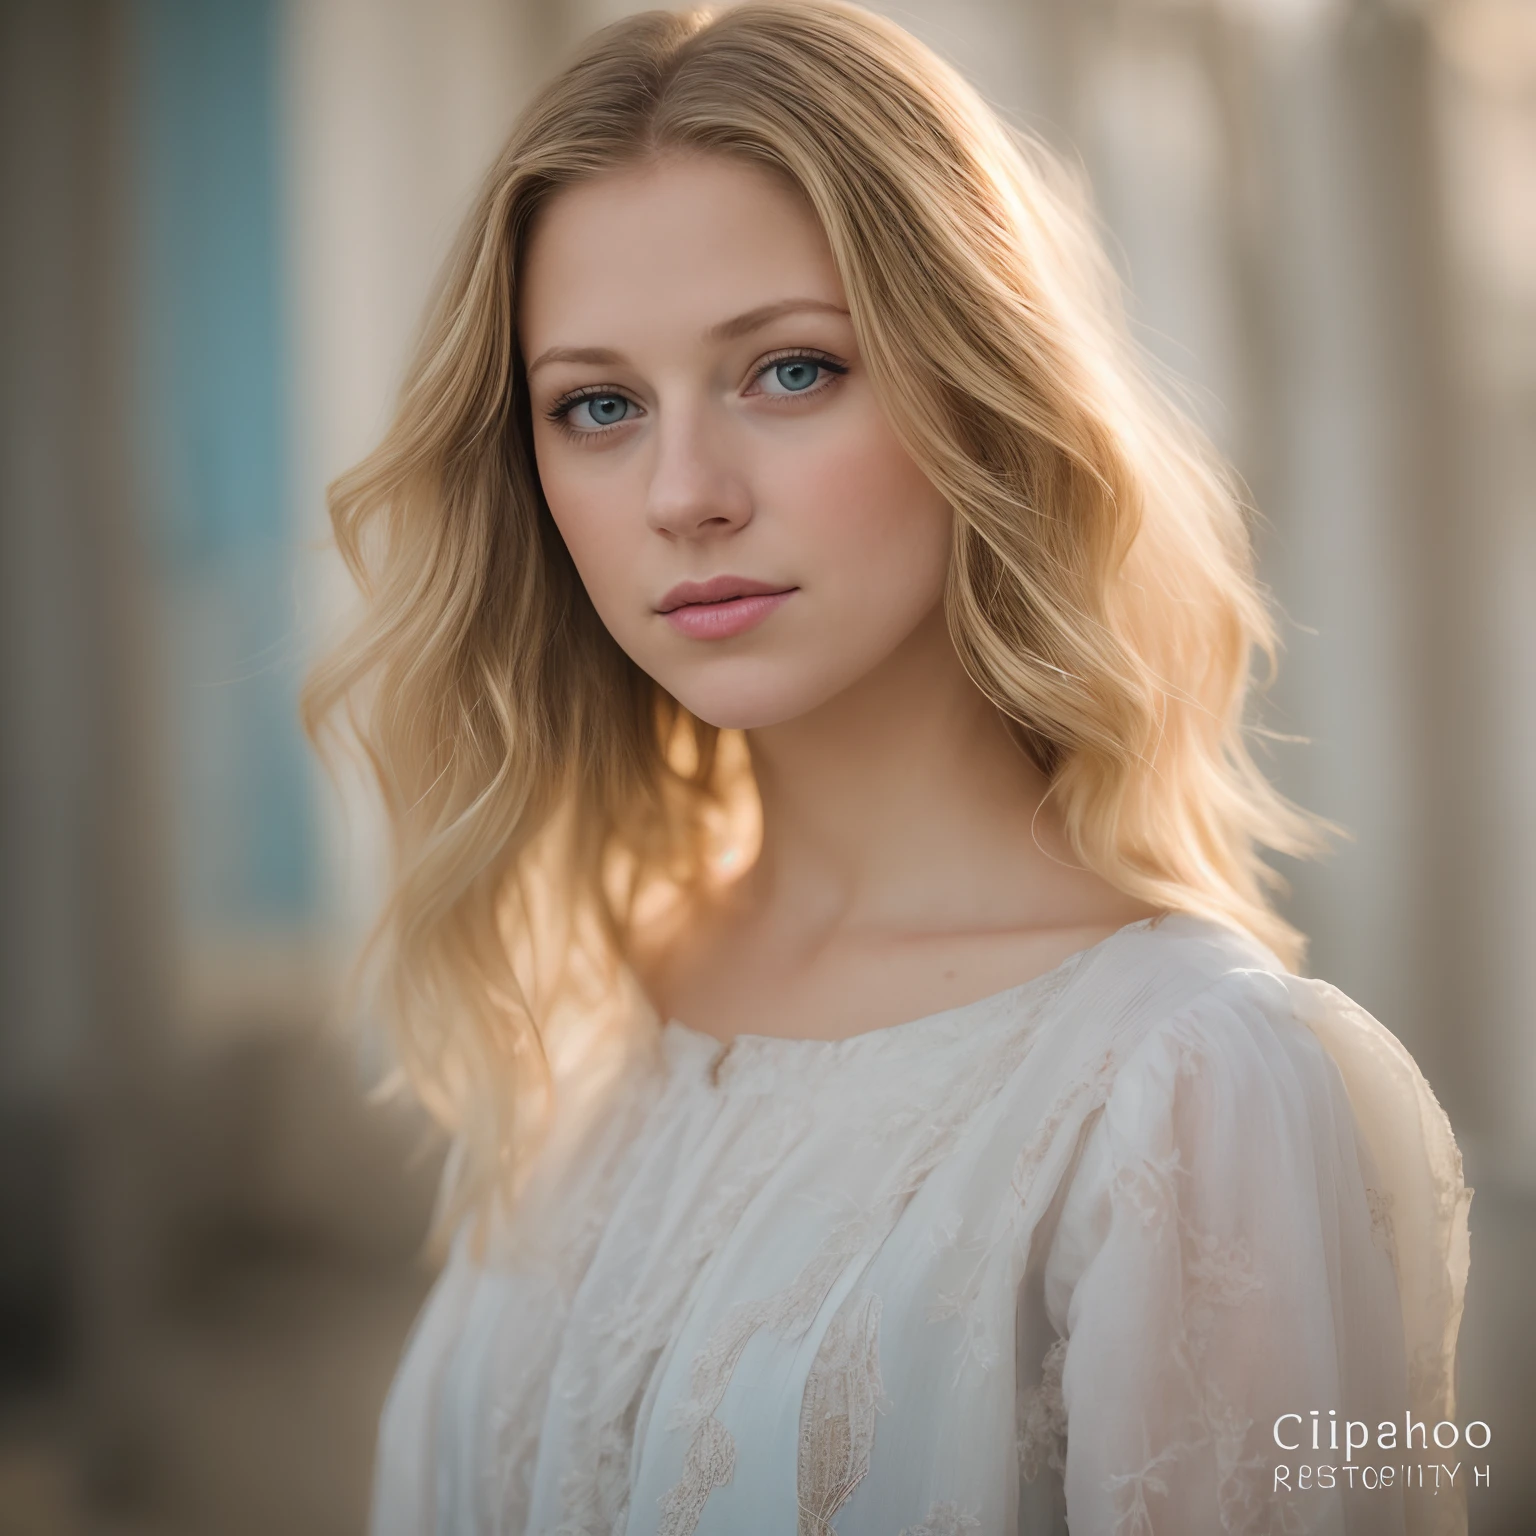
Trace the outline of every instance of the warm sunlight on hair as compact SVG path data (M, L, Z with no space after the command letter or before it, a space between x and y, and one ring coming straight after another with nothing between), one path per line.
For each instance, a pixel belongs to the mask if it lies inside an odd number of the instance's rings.
M1081 189L1041 145L1003 125L958 74L892 24L848 6L749 2L717 13L643 14L603 30L525 112L468 219L389 431L379 448L331 489L337 543L367 596L360 627L312 676L304 707L312 735L345 709L367 750L394 830L395 880L379 930L403 1064L432 1110L462 1138L451 1215L491 1191L514 1191L568 1060L589 1051L635 1000L627 970L638 919L752 851L753 783L741 739L697 718L634 663L603 626L550 519L537 476L517 314L526 247L537 213L563 189L677 150L741 158L789 179L825 230L867 372L897 437L956 516L944 611L960 661L1043 774L1078 858L1129 897L1246 929L1295 966L1302 940L1270 905L1276 881L1260 854L1314 850L1314 824L1279 797L1249 756L1244 715L1255 653L1274 657L1275 639L1235 482L1203 436L1155 387L1135 346Z

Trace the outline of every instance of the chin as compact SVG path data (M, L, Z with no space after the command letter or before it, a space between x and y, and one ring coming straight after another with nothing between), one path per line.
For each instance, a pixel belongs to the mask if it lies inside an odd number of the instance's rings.
M826 678L756 677L689 679L674 686L663 683L674 698L699 719L720 729L749 730L765 728L805 715L839 691L839 685L828 685Z
M746 731L775 725L804 713L805 709L791 701L762 699L747 695L721 695L712 691L701 698L693 698L685 694L675 696L697 718L720 729Z

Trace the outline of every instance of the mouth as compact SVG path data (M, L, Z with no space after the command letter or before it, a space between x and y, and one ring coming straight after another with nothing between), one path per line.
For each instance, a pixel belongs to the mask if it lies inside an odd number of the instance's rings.
M786 596L796 588L732 575L720 575L703 582L684 581L672 587L658 605L657 612L666 615L685 607L715 605L756 597Z
M701 583L684 582L672 587L658 606L657 611L675 631L692 639L715 640L731 637L755 627L792 596L798 589L724 574Z

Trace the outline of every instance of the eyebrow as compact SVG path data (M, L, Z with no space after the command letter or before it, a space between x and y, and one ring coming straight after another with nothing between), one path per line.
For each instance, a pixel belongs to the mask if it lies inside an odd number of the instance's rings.
M849 311L843 306L827 301L807 298L792 298L771 302L715 325L707 334L709 339L718 341L739 339L788 314L804 312L832 313L847 316Z
M797 297L770 302L714 325L706 333L707 340L726 341L740 339L789 314L809 312L830 313L845 316L849 313L846 307L829 301L805 297ZM624 363L622 354L607 348L575 348L558 346L544 350L526 369L528 376L547 363L561 362L597 365L616 365Z

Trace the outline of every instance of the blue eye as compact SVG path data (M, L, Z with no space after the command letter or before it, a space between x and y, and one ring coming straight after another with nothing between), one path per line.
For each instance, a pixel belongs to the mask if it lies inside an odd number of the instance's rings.
M791 395L817 392L830 381L830 376L846 374L848 367L831 359L810 353L785 355L765 363L755 377L756 388L763 394L781 399Z
M776 380L787 392L800 392L815 384L821 371L821 364L808 359L792 359L777 364L773 371Z
M625 419L631 408L631 402L621 395L611 394L599 394L585 397L579 400L570 408L569 417L576 417L579 412L586 412L587 421L578 423L579 428L604 427L613 425Z

